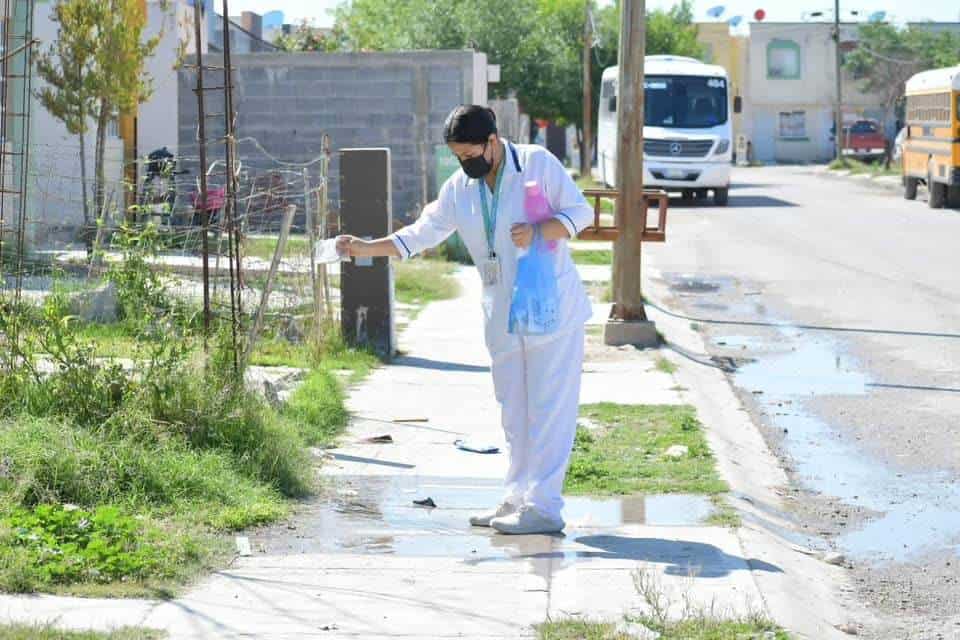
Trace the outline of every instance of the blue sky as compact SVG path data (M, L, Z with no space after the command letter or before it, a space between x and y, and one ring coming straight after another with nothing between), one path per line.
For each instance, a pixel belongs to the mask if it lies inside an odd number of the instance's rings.
M897 22L926 20L947 21L960 21L960 7L957 0L863 0L856 2L841 0L841 14L850 9L857 9L865 16L876 11L885 11ZM801 4L794 0L730 0L724 4L721 0L695 0L696 19L707 19L706 12L711 7L722 4L726 6L725 16L742 15L748 18L759 8L766 10L768 21L792 21L802 19L802 11L832 10L833 2L829 0L810 0ZM285 12L288 21L297 22L304 18L313 19L322 26L333 22L328 11L340 4L341 0L231 0L230 7L233 15L243 10L250 10L262 13L273 10L281 10ZM647 0L648 8L668 7L674 4L673 0Z

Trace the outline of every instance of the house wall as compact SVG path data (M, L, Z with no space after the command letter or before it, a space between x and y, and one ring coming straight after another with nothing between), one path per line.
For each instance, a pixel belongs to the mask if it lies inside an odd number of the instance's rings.
M27 199L27 219L25 239L30 250L48 249L73 242L84 223L83 210L84 192L80 169L80 145L78 136L68 133L64 124L49 113L35 96L31 100L29 175ZM106 140L105 162L106 192L116 202L122 199L123 155L123 141L116 126L111 126ZM40 41L42 51L57 39L57 25L51 18L54 3L49 0L36 0L34 7L34 37ZM96 121L91 116L85 142L88 179L87 193L92 195L95 157ZM34 74L33 90L41 90L45 84Z
M159 35L161 39L152 57L147 61L146 70L152 80L153 91L150 99L140 105L137 123L137 156L142 158L153 150L166 146L176 155L178 148L178 136L180 104L178 98L178 64L181 50L184 56L195 55L194 8L183 0L177 0L167 9L163 8L161 0L148 0L148 24L145 35L148 39ZM202 25L200 38L204 38L206 26ZM202 46L205 53L207 41L203 39Z
M721 66L727 71L730 83L730 91L731 99L738 95L743 96L745 92L745 75L747 51L747 41L745 37L732 35L726 22L718 23L697 23L698 40L705 48L704 62ZM743 131L743 120L744 114L733 114L733 132L734 138Z
M320 156L323 134L329 134L334 152L331 162L330 196L332 209L338 210L339 188L339 149L357 147L389 147L391 151L394 216L407 221L417 215L423 204L436 197L435 181L438 153L448 153L442 142L442 125L450 110L459 103L486 103L486 56L469 51L427 51L400 53L305 53L299 54L277 53L238 55L233 57L236 73L235 107L238 114L237 135L242 140L253 137L259 146L245 140L240 147L245 166L253 169L258 162L274 167L278 166L272 158L290 163L306 163ZM180 71L180 145L193 143L196 121L192 70ZM210 112L223 110L211 92ZM222 133L222 124L209 129L211 139Z
M831 25L826 23L753 23L751 28L747 58L746 93L743 127L752 143L754 159L764 162L826 162L834 157L831 129L834 117L836 94L835 49ZM865 117L881 121L893 136L893 115L885 113L880 97L863 93L858 81L845 71L842 80L845 119ZM776 73L775 68L785 68L772 63L775 48L799 50L799 73L783 76ZM841 42L856 42L857 25L841 25ZM803 127L789 126L789 122L803 122Z

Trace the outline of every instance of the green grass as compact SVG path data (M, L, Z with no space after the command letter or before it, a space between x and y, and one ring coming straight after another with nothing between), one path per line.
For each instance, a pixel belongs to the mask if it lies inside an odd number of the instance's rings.
M613 261L613 250L575 250L572 252L574 263L582 265L612 265Z
M243 247L244 251L242 255L249 257L254 257L266 260L272 259L278 243L278 238L274 237L249 237L245 239ZM304 236L291 235L288 238L283 256L288 258L293 257L304 256L309 257L309 240Z
M880 176L901 176L900 166L891 163L891 167L887 169L883 161L867 162L851 158L845 158L843 159L836 159L827 166L833 171L845 170L849 171L853 175L867 174L875 177Z
M455 298L459 292L459 286L454 277L458 264L437 260L418 259L395 263L395 284L397 301L405 304L424 305L431 302Z
M582 416L603 426L595 432L579 426L564 491L571 494L609 495L640 493L677 493L718 494L729 490L717 474L715 462L693 408L688 406L660 405L644 405L630 406L605 403L581 406ZM686 445L689 450L688 456L677 460L665 458L664 453L671 445Z
M589 189L595 189L608 188L603 185L591 177L585 176L581 176L576 181L577 186L582 190ZM601 201L601 213L614 214L614 200L607 198L603 198ZM593 207L593 199L588 197L588 201Z
M538 640L630 640L630 636L615 632L616 625L614 623L572 619L547 622L536 626Z
M313 473L305 445L326 443L340 433L347 422L342 384L360 379L379 363L372 354L347 348L333 330L316 353L308 347L271 343L266 353L280 364L307 365L312 371L286 408L276 411L252 393L222 387L216 376L190 366L154 380L158 388L136 390L103 421L79 422L70 414L70 402L56 402L58 394L31 388L32 383L19 384L20 401L7 394L0 402L0 590L11 592L48 592L131 597L172 595L204 571L222 564L229 546L222 533L274 521L289 515L292 499L312 491ZM142 539L164 553L164 563L124 580L101 582L87 575L66 577L46 574L24 546L2 532L17 506L72 504L91 509L110 504L143 523ZM87 334L114 339L121 334L113 327L89 330ZM6 380L0 379L0 389L8 388Z
M0 625L0 640L157 640L167 637L165 633L158 631L133 628L123 628L108 632L59 630L51 626L19 625Z
M703 618L664 625L651 625L649 628L659 631L661 640L759 640L765 632L774 632L774 640L789 640L787 633L771 623L760 620L727 620ZM560 620L545 623L537 626L538 640L630 640L633 636L617 632L615 623L577 620Z
M730 528L739 528L742 524L742 520L738 512L723 499L722 495L716 494L711 496L711 501L714 506L714 512L707 518L705 523L714 526Z
M657 358L655 366L657 371L671 375L677 372L677 366L672 362L666 358L661 356Z

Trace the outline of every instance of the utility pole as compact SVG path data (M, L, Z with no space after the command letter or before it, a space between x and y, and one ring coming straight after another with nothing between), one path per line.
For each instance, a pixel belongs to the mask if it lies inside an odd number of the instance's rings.
M835 0L834 17L835 60L836 74L836 100L835 127L836 159L841 160L843 157L843 129L842 98L842 78L841 74L842 70L841 50L840 27L840 7L839 0Z
M591 178L592 164L592 81L591 77L592 31L591 0L585 0L585 18L583 56L583 115L580 174L582 178Z
M645 42L645 0L621 0L621 25L619 49L618 109L618 147L616 181L619 191L615 215L618 234L614 247L613 282L614 304L610 320L605 327L604 342L609 345L632 345L654 346L658 340L653 323L647 321L643 303L641 268L641 247L644 203L643 180L644 70Z

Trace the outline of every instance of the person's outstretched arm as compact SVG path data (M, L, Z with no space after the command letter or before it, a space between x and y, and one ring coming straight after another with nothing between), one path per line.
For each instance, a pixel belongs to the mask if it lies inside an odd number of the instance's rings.
M339 236L337 242L337 250L343 255L354 257L390 257L408 259L445 241L456 229L452 186L444 185L438 199L426 205L417 221L387 237L373 240L365 240L351 236Z
M373 240L366 240L348 235L342 235L337 237L337 243L336 245L338 254L351 257L400 257L400 253L395 246L390 237Z

